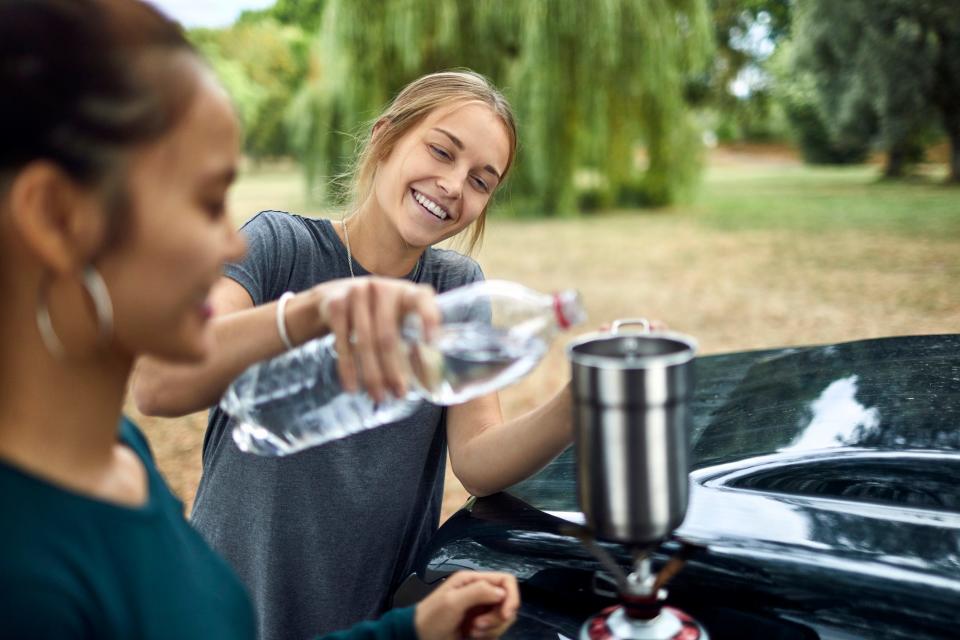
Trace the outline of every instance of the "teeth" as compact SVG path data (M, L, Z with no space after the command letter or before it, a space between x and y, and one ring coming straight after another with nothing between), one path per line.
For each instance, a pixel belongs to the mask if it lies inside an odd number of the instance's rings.
M439 205L424 196L418 192L414 191L414 199L423 206L435 216L442 220L446 219L449 215L446 210Z

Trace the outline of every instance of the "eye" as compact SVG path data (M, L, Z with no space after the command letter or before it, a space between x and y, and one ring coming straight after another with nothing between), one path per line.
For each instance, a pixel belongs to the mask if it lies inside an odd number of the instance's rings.
M214 200L205 202L203 206L207 213L213 219L221 218L226 212L226 203L224 199Z
M432 154L440 159L449 161L453 159L451 155L447 151L441 147L432 144L428 144L428 148Z
M484 193L488 193L490 189L489 185L485 181L480 178L476 176L472 176L471 178L476 188Z

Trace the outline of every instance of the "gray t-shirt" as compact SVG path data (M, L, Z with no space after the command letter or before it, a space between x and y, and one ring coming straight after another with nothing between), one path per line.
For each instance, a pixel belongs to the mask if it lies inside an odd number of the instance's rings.
M250 591L258 612L262 640L297 640L347 627L358 621L377 617L389 607L390 594L410 572L414 559L437 528L442 500L446 448L445 411L427 402L410 418L286 457L272 458L241 453L231 438L232 422L218 407L212 408L203 448L203 471L192 514L192 523L217 551L229 560ZM350 277L346 251L329 220L317 220L269 210L253 218L242 228L250 247L242 263L227 266L226 275L246 288L256 306L278 298L284 291L301 291L326 280ZM429 248L408 279L432 285L440 292L484 278L474 260L452 251ZM369 274L355 261L353 270L358 276Z

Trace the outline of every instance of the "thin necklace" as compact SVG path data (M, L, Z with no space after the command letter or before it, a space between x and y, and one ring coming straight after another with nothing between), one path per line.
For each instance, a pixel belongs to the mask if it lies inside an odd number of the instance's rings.
M341 220L341 225L343 229L345 242L344 242L347 253L349 270L351 278L355 279L355 275L352 263L353 262L346 220L345 218ZM424 258L424 254L421 254L417 261L413 274L412 281L418 282L422 265Z
M352 257L349 238L347 227L346 218L341 219L341 223L344 233L345 245L347 253L349 270L351 278L355 280L355 275L354 270L352 264Z

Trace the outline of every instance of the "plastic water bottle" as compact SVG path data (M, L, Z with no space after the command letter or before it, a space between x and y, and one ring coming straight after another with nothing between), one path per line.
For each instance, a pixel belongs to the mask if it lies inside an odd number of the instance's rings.
M339 380L333 334L317 338L272 359L253 365L231 384L221 401L222 409L237 420L232 436L241 450L262 455L283 456L410 416L424 400L442 405L458 404L509 386L532 370L544 355L554 334L586 319L578 293L569 289L549 296L512 282L492 280L478 282L445 292L436 297L443 321L430 342L423 340L418 316L408 316L402 329L409 392L400 399L389 395L379 404L363 391L350 393L343 390Z

